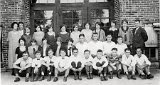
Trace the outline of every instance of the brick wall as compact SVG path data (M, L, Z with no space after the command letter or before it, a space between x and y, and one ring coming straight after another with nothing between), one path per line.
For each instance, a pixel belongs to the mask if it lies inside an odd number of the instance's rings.
M136 17L137 18L138 18L142 20L143 23L146 19L148 19L153 22L160 22L159 13L159 8L160 10L159 5L159 0L119 0L120 2L120 9L121 7L120 12L120 20L122 20L126 18L128 21L129 19L129 25L131 26L135 25L133 23Z
M30 10L29 6L30 8L29 1L31 0L1 0L0 3L0 8L1 8L0 12L1 16L0 23L1 24L5 27L3 28L2 41L2 45L3 57L3 61L2 68L5 64L6 66L8 62L8 51L7 36L9 31L13 29L10 27L12 22L25 22L25 26L28 25L29 25L29 15L30 17L29 8Z

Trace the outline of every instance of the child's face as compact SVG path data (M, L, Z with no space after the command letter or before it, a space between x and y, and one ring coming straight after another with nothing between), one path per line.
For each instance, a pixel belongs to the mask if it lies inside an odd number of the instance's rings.
M103 52L97 52L97 58L101 58L103 56Z
M74 29L74 31L78 31L78 26L75 26Z
M90 52L88 51L84 53L85 58L89 58L90 54Z
M22 31L23 27L23 24L19 24L19 27Z
M41 57L41 53L36 53L35 57L36 55L36 58L40 59L39 58Z
M61 29L61 32L65 32L66 31L66 27L64 25Z
M20 40L20 45L24 45L24 41L22 40Z
M126 52L126 56L129 56L130 55L130 51L128 50L126 50L125 54Z
M40 27L38 26L37 25L36 31L40 31Z
M72 45L73 43L70 41L68 41L68 45Z
M112 55L117 55L117 51L116 50L112 50Z
M85 26L86 29L89 29L90 25L87 23Z
M23 59L26 60L28 59L28 54L26 53L23 54Z
M80 42L84 42L84 36L80 36L79 39Z
M93 40L96 40L94 41L98 40L98 35L97 34L93 34Z
M126 27L127 26L127 22L124 21L123 23L123 27Z
M53 56L53 51L51 50L48 51L48 56L51 56L49 57Z
M111 22L111 26L114 27L115 27L115 23Z
M137 49L136 52L138 56L141 56L142 52L142 50L141 49Z
M26 28L26 33L30 33L30 29L28 28Z
M100 25L96 24L96 28L100 28Z
M111 35L107 35L107 41L111 41L112 40L112 36Z
M77 56L78 54L78 50L74 50L73 53L74 56Z
M16 24L14 24L13 29L17 30L18 29L18 25Z
M36 42L31 42L32 45L36 45Z
M52 32L53 30L53 28L51 26L48 30L50 31L48 32Z
M118 38L117 42L120 44L122 43L122 38Z
M62 50L61 49L60 54L63 58L64 57L66 56L66 52Z

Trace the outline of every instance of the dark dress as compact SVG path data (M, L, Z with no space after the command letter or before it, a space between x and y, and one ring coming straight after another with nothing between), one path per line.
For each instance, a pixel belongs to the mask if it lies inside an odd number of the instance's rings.
M27 51L27 47L26 46L24 51L22 51L21 52L20 47L17 47L15 53L16 54L18 54L17 59L22 57L23 52L26 51Z
M112 36L112 41L116 43L117 43L118 33L119 35L119 30L118 29L113 31L111 30L109 30L108 33L110 33Z
M55 35L50 35L47 33L46 32L45 37L47 40L47 44L49 44L51 49L52 49L55 55L57 48L57 42L56 44L57 40Z
M62 48L67 48L68 40L70 37L69 33L63 34L59 33L59 35L57 36L59 36L62 43Z
M32 39L32 37L33 36L29 35L24 34L24 36L23 34L21 38L25 39L26 45L28 48L31 44L30 43Z

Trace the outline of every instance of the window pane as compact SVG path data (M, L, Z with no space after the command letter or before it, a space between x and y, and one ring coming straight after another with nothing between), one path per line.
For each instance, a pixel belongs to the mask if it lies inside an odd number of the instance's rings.
M37 0L36 3L55 3L55 0Z
M104 18L105 17L109 17L109 10L107 9L103 9L102 12L102 17Z
M89 2L107 2L109 0L89 0Z
M44 19L45 18L44 15L44 11L42 10L35 10L34 13L34 18L38 19L36 18L40 19Z
M60 0L60 3L83 3L85 1L83 0Z
M109 22L109 19L101 19L101 23L102 22L105 24Z
M46 19L52 19L53 17L53 11L44 11L45 20Z

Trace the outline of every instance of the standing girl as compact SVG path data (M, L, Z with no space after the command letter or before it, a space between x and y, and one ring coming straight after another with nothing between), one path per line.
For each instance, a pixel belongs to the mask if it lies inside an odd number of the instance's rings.
M33 35L33 39L35 39L36 40L38 45L42 45L42 40L44 37L44 33L41 28L42 27L38 26L36 28L36 33L35 31Z

